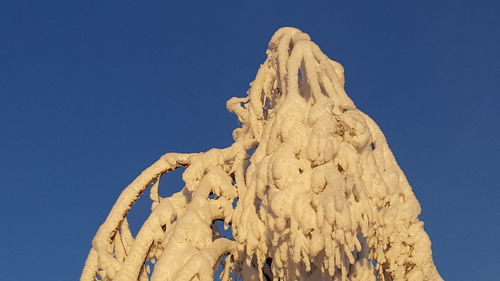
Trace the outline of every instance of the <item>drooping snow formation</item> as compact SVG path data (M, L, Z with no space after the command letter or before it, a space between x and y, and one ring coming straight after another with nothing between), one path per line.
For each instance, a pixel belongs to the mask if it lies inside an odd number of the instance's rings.
M122 281L143 280L166 281L213 280L216 269L221 266L220 280L348 280L353 281L386 280L442 280L433 264L430 240L418 218L420 207L404 175L398 166L379 127L365 114L357 109L344 90L343 66L328 58L306 34L295 28L282 28L277 31L270 41L266 60L261 66L245 98L231 98L227 103L228 110L236 114L242 126L233 132L234 143L226 149L213 149L203 153L187 154L168 153L144 171L123 191L96 235L80 280L109 280ZM149 186L152 203L151 213L135 237L131 235L126 217L131 206ZM160 176L178 167L186 167L183 177L185 185L181 191L167 198L158 195ZM225 238L214 224L218 220L223 221L233 234Z

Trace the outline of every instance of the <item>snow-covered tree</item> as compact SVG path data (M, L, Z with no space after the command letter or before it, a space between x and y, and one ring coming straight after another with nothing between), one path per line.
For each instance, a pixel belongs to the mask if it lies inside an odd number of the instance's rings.
M220 266L220 280L348 280L352 281L441 280L432 260L431 243L419 218L420 206L389 148L382 132L372 119L356 108L344 90L344 75L342 66L326 56L308 35L295 28L281 28L274 34L269 44L266 61L261 65L246 97L229 99L227 109L236 114L242 126L233 131L234 142L230 147L191 154L167 153L138 176L121 194L95 237L81 276L81 281L100 280L128 281L137 280L172 281L211 280ZM135 237L130 233L126 213L148 187L152 203L151 212ZM186 168L182 176L185 185L182 190L167 198L162 198L158 192L161 175L181 167ZM225 238L215 221L223 221L233 234Z

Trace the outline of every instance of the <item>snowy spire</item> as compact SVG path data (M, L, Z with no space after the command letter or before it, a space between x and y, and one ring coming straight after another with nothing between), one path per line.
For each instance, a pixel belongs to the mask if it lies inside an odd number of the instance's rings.
M367 115L357 109L344 90L344 75L342 65L327 58L306 34L296 28L279 28L270 41L266 60L261 66L246 98L231 98L227 103L228 110L236 114L242 126L233 131L234 144L229 147L196 154L167 154L147 169L124 190L96 235L81 277L81 281L94 280L213 280L214 270L222 263L221 280L232 280L240 276L245 280L361 280L412 280L442 280L433 264L429 238L418 218L420 207L404 175L398 166L380 129ZM128 211L135 201L151 185L152 212L134 239L131 235L126 218ZM178 193L168 198L161 198L158 193L160 175L180 167L186 167L183 177L186 186ZM232 236L225 239L215 224L218 219L231 228Z

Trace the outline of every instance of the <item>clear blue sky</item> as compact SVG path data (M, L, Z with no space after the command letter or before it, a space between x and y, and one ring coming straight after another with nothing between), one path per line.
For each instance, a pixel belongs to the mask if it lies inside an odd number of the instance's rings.
M497 280L500 275L500 202L499 167L500 149L500 5L493 1L237 1L42 1L2 0L0 4L0 238L0 279L4 281L27 280L77 280L93 237L120 192L137 174L165 152L196 152L229 145L236 118L225 111L225 101L232 96L243 96L265 56L267 43L274 31L281 26L295 26L308 33L327 55L343 64L346 70L347 90L360 109L372 116L384 131L400 165L405 172L423 209L421 217L433 242L434 259L445 280ZM179 181L174 177L162 185L164 195L179 190ZM134 222L143 217L146 211L138 209L132 212Z

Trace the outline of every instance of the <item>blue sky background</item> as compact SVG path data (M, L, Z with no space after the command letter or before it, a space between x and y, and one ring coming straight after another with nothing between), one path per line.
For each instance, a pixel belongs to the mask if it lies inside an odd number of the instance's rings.
M494 1L229 1L4 1L0 2L0 232L0 279L4 281L19 280L77 280L94 236L121 190L140 172L165 152L197 152L230 145L232 131L237 125L236 118L225 110L225 101L232 96L244 96L259 66L264 60L267 43L274 31L281 26L296 26L308 33L327 55L343 64L346 71L346 89L360 109L372 116L384 131L400 165L405 172L423 209L421 217L432 240L435 262L445 280L497 280L500 275L500 193L498 160L500 156L500 28L499 5ZM162 182L162 194L169 194L181 188L177 173ZM133 224L145 216L147 206L143 201L131 212Z

